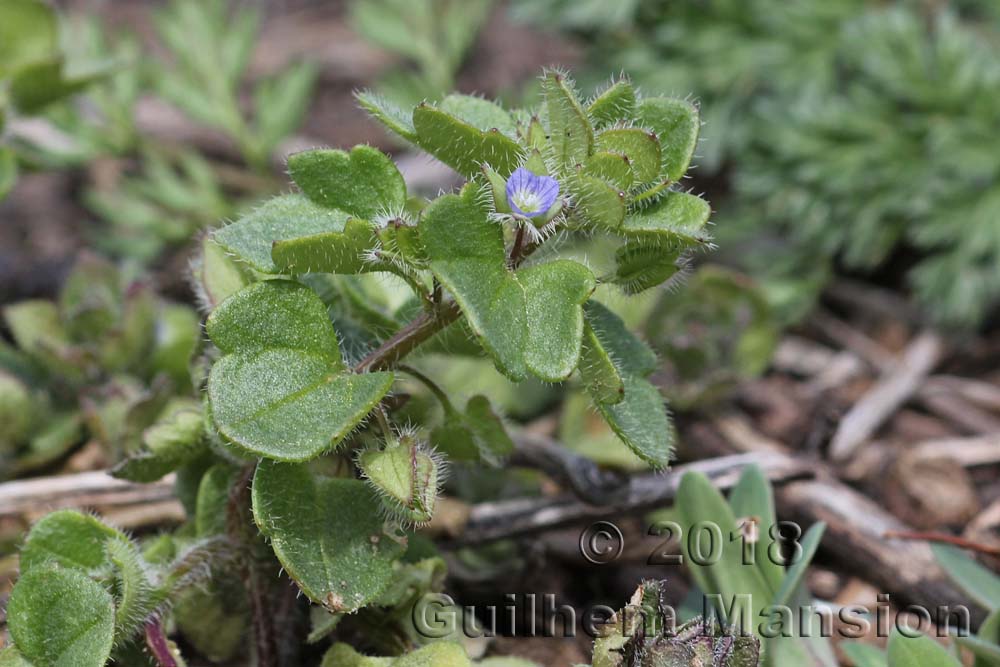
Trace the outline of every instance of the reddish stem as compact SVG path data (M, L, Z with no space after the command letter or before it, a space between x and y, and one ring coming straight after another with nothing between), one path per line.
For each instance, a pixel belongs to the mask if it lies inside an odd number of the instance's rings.
M169 642L158 617L148 619L145 625L145 640L150 653L160 667L178 667L178 664L170 648Z
M907 540L915 540L950 544L960 548L992 556L1000 556L1000 547L996 547L979 543L956 536L949 535L944 533L909 531L887 531L883 536L887 538L893 538Z

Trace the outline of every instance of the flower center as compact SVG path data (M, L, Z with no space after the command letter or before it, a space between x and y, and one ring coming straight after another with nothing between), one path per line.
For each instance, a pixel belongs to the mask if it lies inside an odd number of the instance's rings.
M515 191L511 198L513 204L527 214L539 212L541 208L542 199L539 193L526 188Z

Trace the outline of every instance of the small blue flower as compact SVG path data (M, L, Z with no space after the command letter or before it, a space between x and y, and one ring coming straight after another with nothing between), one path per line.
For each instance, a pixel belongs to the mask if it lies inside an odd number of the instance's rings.
M552 177L537 175L522 166L513 172L507 182L506 189L508 204L515 213L522 216L531 218L543 215L552 207L558 197L560 188L559 183Z

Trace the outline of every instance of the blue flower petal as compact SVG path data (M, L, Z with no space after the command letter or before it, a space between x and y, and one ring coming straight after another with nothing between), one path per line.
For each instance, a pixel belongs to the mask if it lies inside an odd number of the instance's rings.
M543 215L551 208L559 194L559 183L554 179L547 176L537 175L522 166L513 172L507 182L506 193L509 206L516 214L526 217L537 217ZM527 202L531 203L530 210L525 210L521 207Z

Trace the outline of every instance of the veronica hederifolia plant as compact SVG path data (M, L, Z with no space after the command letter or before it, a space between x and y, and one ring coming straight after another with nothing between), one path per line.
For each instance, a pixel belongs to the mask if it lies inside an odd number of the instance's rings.
M320 611L311 636L319 642L343 625L393 623L393 653L422 643L398 609L412 603L414 591L440 589L433 558L416 554L412 529L432 520L447 461L496 463L514 450L514 442L488 396L479 393L459 403L412 359L423 349L468 349L486 357L510 381L580 382L603 419L639 459L660 470L670 461L674 435L665 401L648 378L657 365L655 354L593 295L601 284L634 295L673 277L687 253L708 245L709 204L678 187L695 147L699 125L697 110L686 101L640 95L623 79L588 101L582 100L568 76L554 71L544 73L542 107L510 112L483 98L457 95L404 112L367 93L358 99L385 126L465 176L463 188L428 201L411 195L391 158L368 146L307 151L290 156L287 165L296 190L276 197L206 239L193 269L207 317L205 329L212 346L194 367L206 390L198 446L177 457L157 456L155 437L118 470L126 478L143 474L137 457L153 456L152 478L176 468L178 492L194 525L144 551L152 572L207 544L227 544L233 565L199 589L179 591L152 578L155 606L202 654L238 651L248 635L259 663L278 664L275 630L283 626L269 604L288 591L273 574L281 569ZM436 417L407 425L397 388L403 377L426 386L441 408ZM380 309L353 290L371 272L390 277L406 290L406 298L393 309ZM563 250L574 236L613 247L608 266L586 263ZM116 598L100 571L87 567L81 576ZM38 623L37 606L23 605L12 624ZM111 621L112 637L136 638L134 626ZM189 420L179 413L168 422L180 431Z

